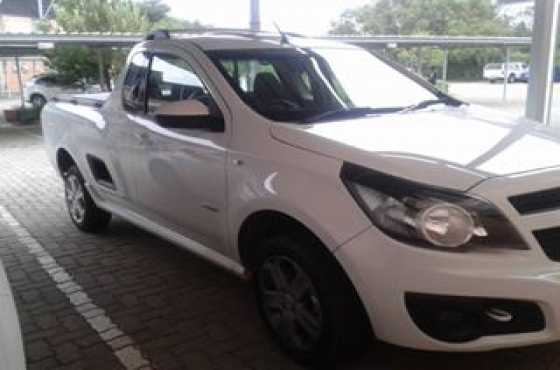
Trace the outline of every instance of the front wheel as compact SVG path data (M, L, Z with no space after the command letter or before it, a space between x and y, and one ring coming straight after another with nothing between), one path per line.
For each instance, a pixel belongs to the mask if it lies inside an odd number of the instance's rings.
M39 110L43 108L43 107L47 102L47 100L41 95L33 95L31 98L31 103L34 108Z
M83 178L76 165L72 165L64 175L65 193L65 198L68 212L73 223L82 231L94 233L103 230L108 224L111 218L111 214L97 207L93 201L87 189Z
M515 76L515 74L514 76L513 74L509 76L508 79L508 83L515 83L517 80Z
M255 283L256 294L260 312L273 337L283 350L299 363L323 369L328 368L351 355L357 354L365 348L372 338L369 320L353 286L336 261L324 248L311 238L291 236L280 236L268 239L261 244L256 266Z

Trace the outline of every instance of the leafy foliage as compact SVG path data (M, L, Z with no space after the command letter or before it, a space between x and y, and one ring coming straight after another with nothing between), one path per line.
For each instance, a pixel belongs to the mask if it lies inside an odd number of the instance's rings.
M527 25L512 26L509 19L498 16L497 8L491 0L378 0L358 8L346 11L332 26L331 33L336 34L381 34L414 35L487 36L519 36L528 34ZM456 48L449 51L449 78L481 78L483 64L504 60L504 51L496 48ZM389 51L396 59L419 72L426 74L441 67L443 59L442 49L425 48L397 48ZM525 49L514 53L512 60L526 61L528 57Z
M197 21L192 22L190 21L173 17L165 17L165 18L153 24L152 27L153 30L158 29L168 29L172 30L185 29L195 29L208 28Z
M91 51L85 47L62 46L53 51L49 51L47 54L47 64L51 70L58 72L59 78L67 85L79 80L87 80L90 82L96 81L98 76L98 68L97 59L91 57Z
M146 14L134 3L130 0L58 0L54 5L55 22L42 24L41 29L48 31L52 30L70 32L145 32L150 29L151 25ZM110 89L111 81L116 75L119 69L120 59L116 57L121 53L110 49L67 46L57 48L47 54L48 62L50 68L57 71L63 80L69 81L83 80L99 82L104 88Z
M163 29L199 29L205 27L197 21L192 22L184 19L168 16L170 9L168 5L162 2L162 0L143 0L137 3L137 4L141 10L147 17L151 25L150 30Z
M163 28L201 28L201 24L167 16L170 8L160 0L143 0L137 3L130 0L57 0L54 5L55 22L41 24L39 28L45 32L54 30L69 32L130 32L145 33L151 30ZM120 72L126 60L127 51L101 48L71 47L67 46L58 48L46 54L50 68L61 74L61 78L67 81L83 80L100 82L101 86L106 89L110 88L111 82Z
M141 8L129 0L58 0L55 4L56 23L65 31L82 32L143 32L149 29L150 25L148 18Z
M167 17L168 12L170 11L170 7L166 4L159 0L143 0L138 2L138 6L141 10L147 17L150 23L155 24L163 20Z

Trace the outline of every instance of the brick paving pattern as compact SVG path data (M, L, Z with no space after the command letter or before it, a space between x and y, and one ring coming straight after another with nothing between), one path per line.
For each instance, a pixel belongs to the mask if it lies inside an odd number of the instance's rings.
M224 271L186 252L119 219L115 219L103 235L88 235L80 232L73 226L64 209L62 184L47 160L37 129L23 130L2 129L0 133L0 203L72 278L96 307L104 313L125 335L108 327L94 327L77 309L81 296L74 296L74 303L63 293L73 289L68 285L60 289L29 249L7 224L0 222L0 257L5 266L13 290L20 319L29 370L76 369L100 370L125 369L122 362L115 354L115 348L127 348L133 341L156 369L163 370L185 369L190 370L251 370L300 369L279 352L269 338L257 314L250 286ZM448 354L413 351L376 342L363 360L345 367L350 370L472 369L483 370L529 370L560 369L560 345L552 344L528 348L473 354Z
M41 245L4 207L0 204L0 222L8 224L18 237L18 241L27 246L30 254L34 255L37 261L55 284L58 290L62 292L85 321L95 330L108 346L112 348L116 357L127 370L152 370L150 364L139 350L137 345L131 338L121 331L107 315L105 311L94 304L82 287L73 280L71 275L61 266L55 260Z

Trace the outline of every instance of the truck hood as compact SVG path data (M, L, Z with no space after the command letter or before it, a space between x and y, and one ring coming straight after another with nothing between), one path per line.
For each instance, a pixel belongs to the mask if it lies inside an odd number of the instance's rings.
M271 135L283 143L370 168L389 174L415 181L460 190L466 190L491 177L497 177L560 166L560 134L526 119L513 117L500 112L475 106L465 106L455 108L442 107L402 114L383 115L342 121L317 123L313 125L271 124Z

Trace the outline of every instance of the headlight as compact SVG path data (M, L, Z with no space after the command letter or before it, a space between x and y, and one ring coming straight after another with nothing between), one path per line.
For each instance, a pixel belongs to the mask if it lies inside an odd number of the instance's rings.
M345 163L341 175L342 179L355 199L374 224L389 236L413 245L455 250L467 247L487 247L517 249L527 249L526 245L509 221L490 202L451 190L436 188L382 174L366 168Z

